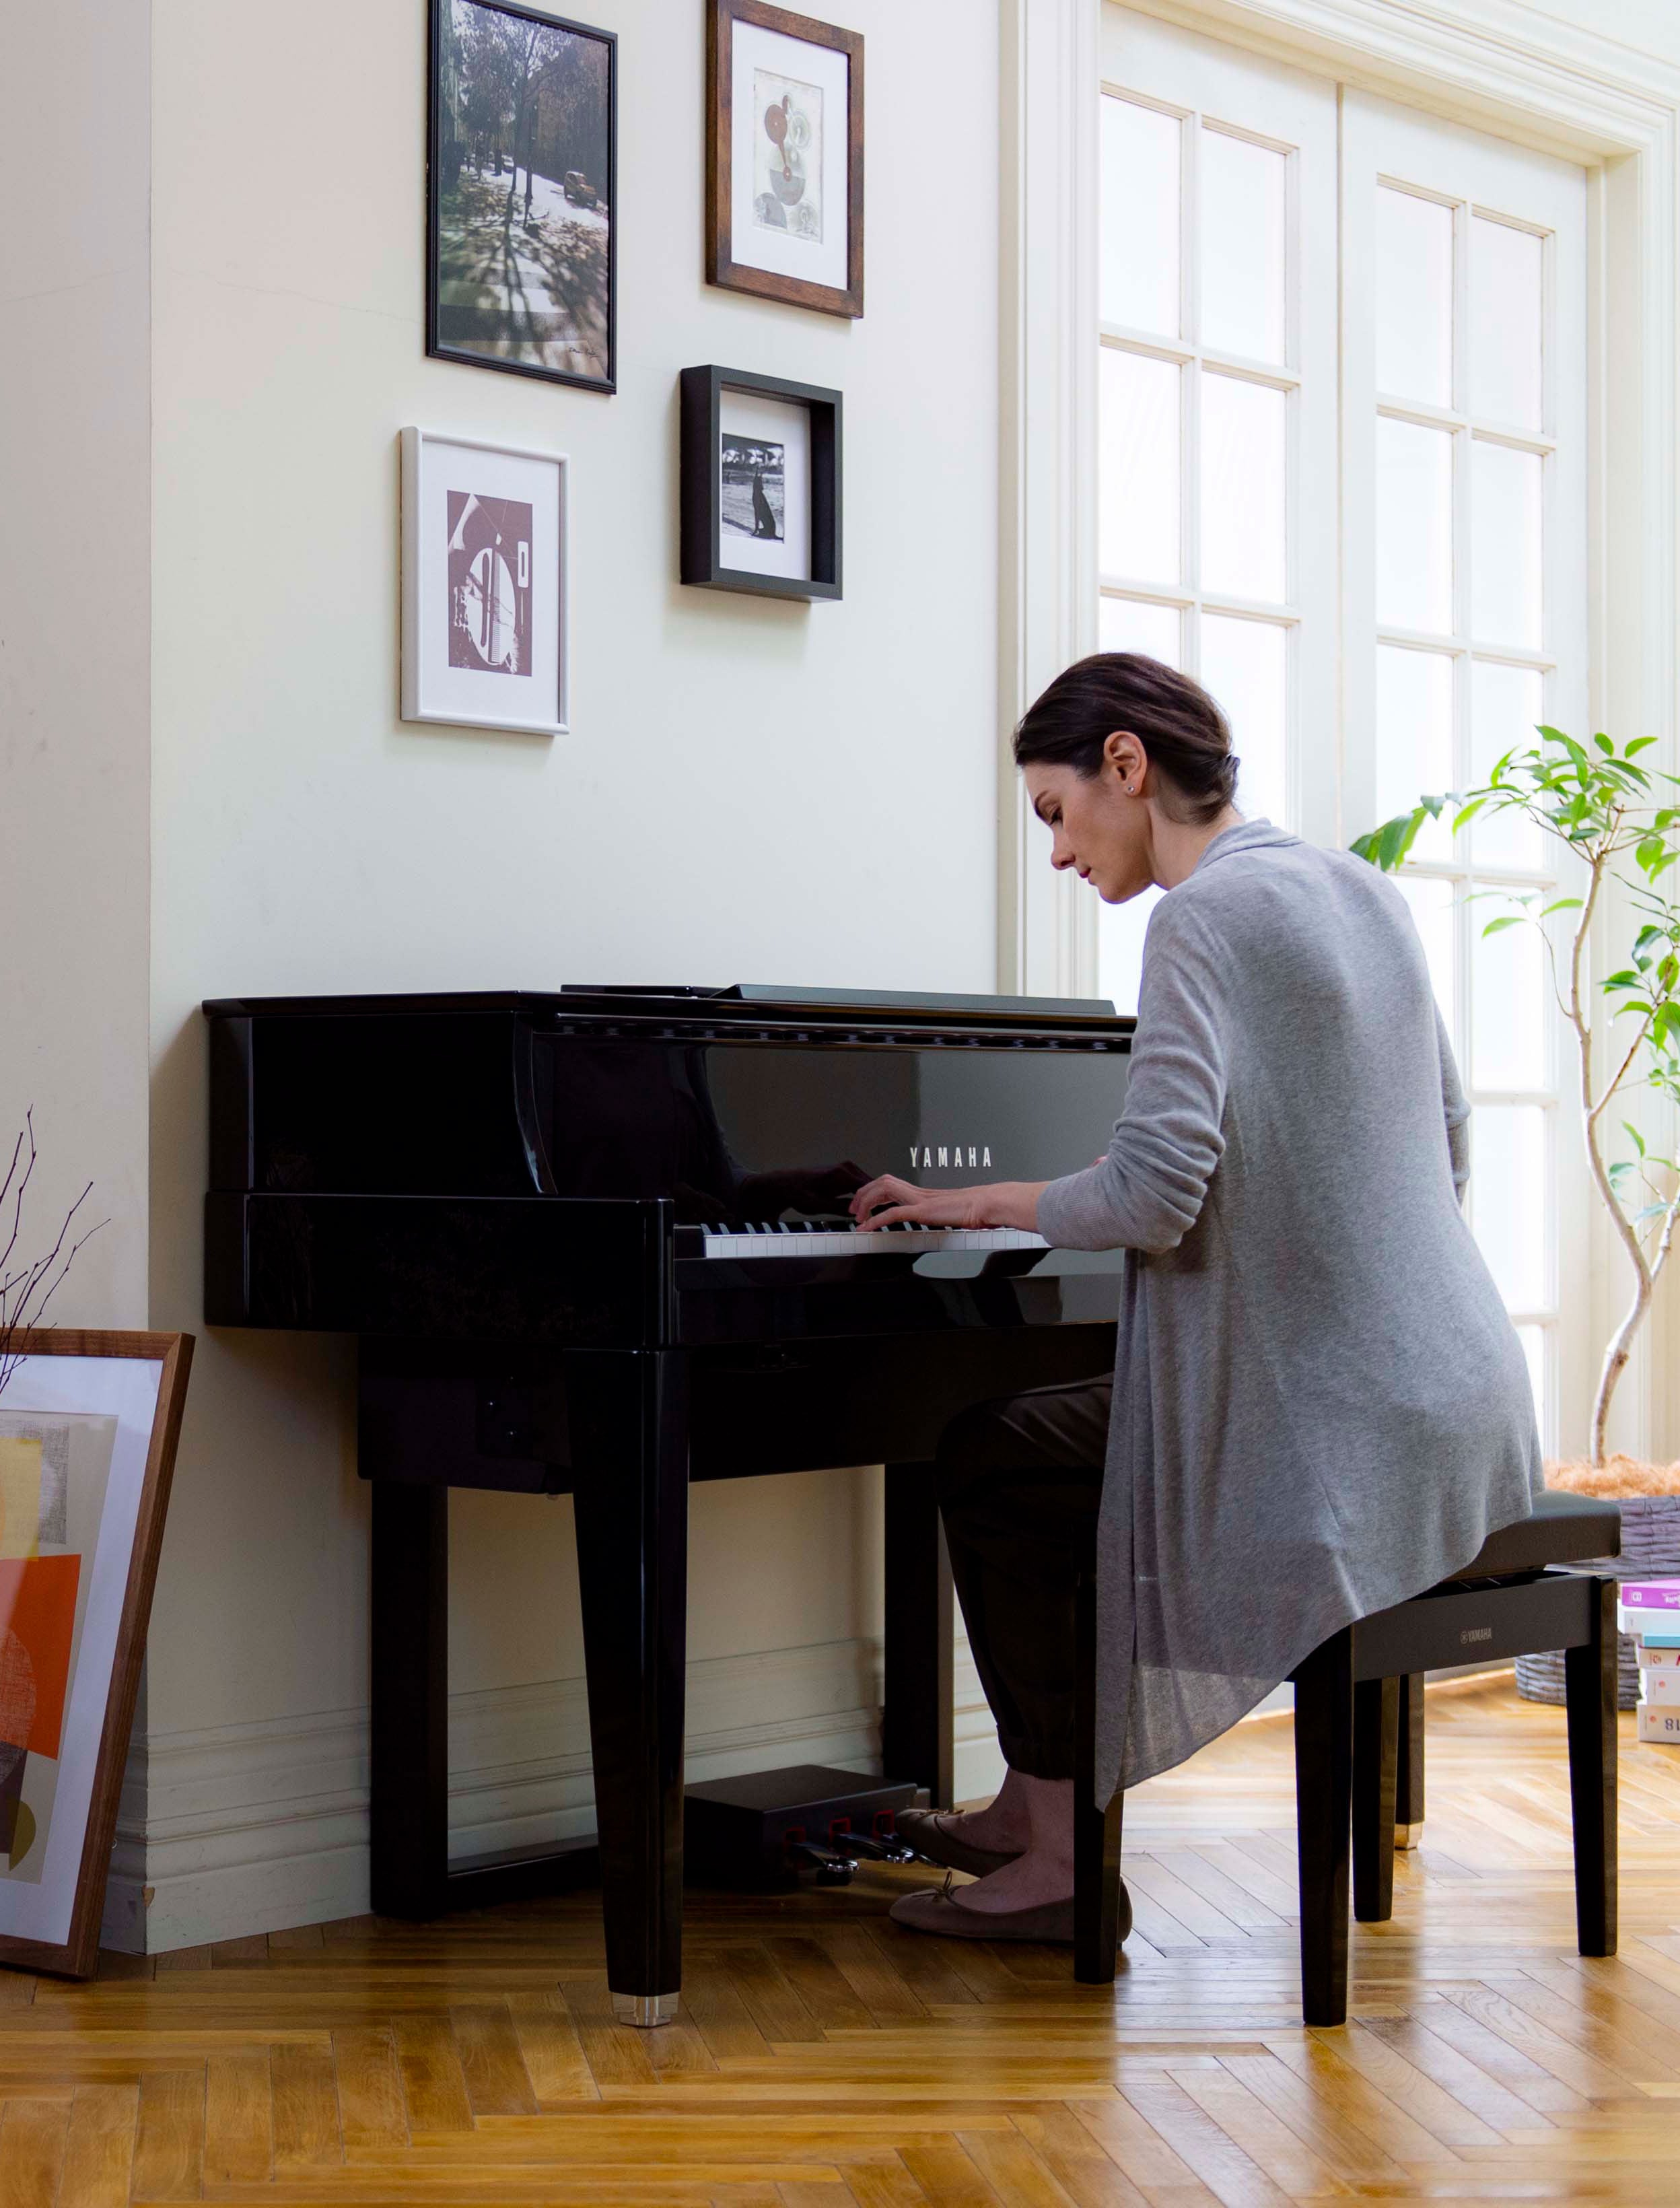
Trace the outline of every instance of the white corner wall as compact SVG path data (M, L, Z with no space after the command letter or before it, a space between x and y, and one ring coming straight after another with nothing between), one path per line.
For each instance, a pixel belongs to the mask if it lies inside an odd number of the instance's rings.
M867 50L867 316L854 325L709 289L701 279L704 12L695 0L597 0L582 14L620 34L619 393L612 399L425 358L422 315L425 9L409 0L301 1L281 19L211 0L154 0L153 57L153 458L151 1317L201 1335L150 1642L148 1714L125 1803L110 1935L154 1949L346 1913L366 1905L366 1493L356 1479L351 1345L202 1329L199 1289L207 1081L199 1000L215 994L747 979L985 990L994 980L999 64L995 15L955 0L847 0ZM553 741L401 724L397 717L397 433L406 423L567 451L573 459L573 733ZM875 1473L723 1484L696 1491L691 1582L691 1768L871 1755L879 1706ZM460 1495L453 1500L453 1820L464 1848L577 1829L591 1821L569 1503ZM683 590L676 583L676 374L707 360L837 386L845 392L845 600L809 608ZM123 955L143 956L144 915L134 915Z
M96 1184L82 1217L109 1221L86 1247L49 1315L58 1323L139 1327L146 1324L149 387L147 227L149 13L141 3L115 13L101 0L61 0L9 15L5 34L7 113L0 154L0 1175L31 1105L40 1155L18 1254L41 1256L83 1183Z

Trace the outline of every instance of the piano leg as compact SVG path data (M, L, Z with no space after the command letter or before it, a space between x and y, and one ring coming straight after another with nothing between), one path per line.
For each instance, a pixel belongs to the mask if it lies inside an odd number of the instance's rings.
M575 1514L609 1989L618 2020L646 2027L671 2020L677 2013L681 1973L688 1454L687 1367L680 1352L573 1353L567 1359Z
M421 1921L435 1917L447 1906L447 1664L448 1490L444 1486L379 1479L373 1481L370 1596L372 1727L369 1821L371 1908L378 1914Z
M954 1788L953 1586L932 1463L903 1463L885 1467L885 1686L882 1737L883 1773L890 1780L912 1781L928 1789L932 1809L951 1808Z

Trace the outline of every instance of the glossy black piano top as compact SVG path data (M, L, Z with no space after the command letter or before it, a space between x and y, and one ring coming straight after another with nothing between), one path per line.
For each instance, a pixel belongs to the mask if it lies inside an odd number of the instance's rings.
M954 1246L939 1238L858 1236L849 1199L868 1178L891 1171L931 1188L1052 1177L1083 1167L1104 1147L1121 1105L1132 1023L1100 1008L992 999L901 1003L833 993L633 991L214 1000L204 1006L212 1030L211 1317L351 1330L579 1337L590 1331L584 1274L619 1283L597 1315L601 1334L743 1339L823 1327L819 1304L849 1331L868 1322L860 1297L874 1296L885 1324L959 1323L957 1283L1022 1281L1019 1319L1065 1317L1052 1281L1091 1269L1026 1237Z
M1131 1024L1105 1012L1025 1014L1007 1000L946 1008L776 1003L573 992L561 995L225 1000L206 1005L214 1032L212 1184L215 1188L368 1194L666 1198L682 1223L732 1227L793 1222L845 1227L850 1194L867 1179L891 1170L931 1187L1052 1177L1087 1163L1105 1144L1121 1102Z

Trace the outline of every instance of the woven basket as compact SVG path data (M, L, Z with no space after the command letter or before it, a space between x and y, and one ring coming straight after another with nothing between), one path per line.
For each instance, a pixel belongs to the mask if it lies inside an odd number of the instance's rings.
M1595 1575L1614 1575L1618 1581L1680 1575L1680 1496L1633 1496L1617 1498L1622 1519L1622 1545L1619 1556L1568 1566L1567 1569ZM1564 1701L1564 1663L1562 1651L1518 1657L1515 1666L1518 1693L1529 1701L1556 1704ZM1618 1635L1618 1707L1625 1711L1635 1707L1639 1696L1639 1677L1634 1641L1624 1634Z

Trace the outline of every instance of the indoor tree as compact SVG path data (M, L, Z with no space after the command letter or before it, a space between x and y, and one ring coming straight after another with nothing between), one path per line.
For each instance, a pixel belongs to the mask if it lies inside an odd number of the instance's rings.
M1669 879L1677 859L1680 808L1665 797L1677 779L1640 765L1638 757L1657 740L1642 736L1620 749L1603 733L1583 743L1548 725L1537 727L1538 744L1506 753L1485 784L1464 795L1431 795L1354 842L1353 851L1388 873L1401 867L1423 825L1451 807L1454 833L1479 813L1519 813L1573 854L1580 894L1546 897L1544 892L1488 891L1510 908L1485 923L1485 937L1515 927L1534 926L1545 942L1552 987L1575 1041L1581 1119L1591 1180L1634 1270L1633 1295L1605 1349L1591 1420L1591 1463L1603 1465L1610 1406L1673 1244L1680 1203L1680 1167L1651 1151L1637 1127L1614 1109L1637 1086L1680 1103L1680 907ZM1634 937L1624 962L1595 983L1591 972L1588 939L1601 911L1613 928L1625 918ZM1596 1065L1593 1011L1602 998L1610 1006L1604 1066ZM1567 946L1560 948L1546 922L1567 913ZM1609 1155L1619 1134L1630 1154Z

